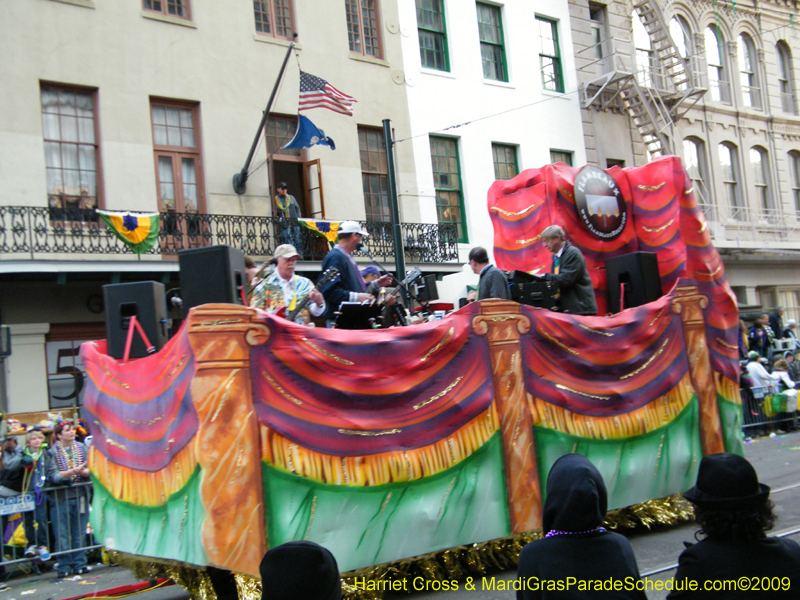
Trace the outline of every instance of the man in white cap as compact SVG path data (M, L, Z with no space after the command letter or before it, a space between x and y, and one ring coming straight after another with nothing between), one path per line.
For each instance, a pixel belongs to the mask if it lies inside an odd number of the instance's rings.
M284 308L284 316L300 324L307 325L311 316L320 317L326 310L325 300L320 292L308 278L295 274L296 262L301 257L294 246L286 243L277 247L274 254L274 258L277 262L275 271L268 277L257 285L253 292L250 303L251 307L263 309L273 314Z
M322 273L332 267L337 268L340 274L339 278L322 286L321 290L327 304L327 318L332 321L342 302L370 302L374 300L374 296L367 292L367 287L352 253L357 249L363 238L369 235L356 221L343 221L338 230L338 242L334 247L325 257L322 264ZM376 280L377 288L383 287L391 283L391 276L385 275Z

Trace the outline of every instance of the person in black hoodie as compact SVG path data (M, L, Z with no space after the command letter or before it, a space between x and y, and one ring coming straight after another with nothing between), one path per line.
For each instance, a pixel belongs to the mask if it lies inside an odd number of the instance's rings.
M637 564L631 546L625 537L605 530L602 526L607 510L607 492L601 474L588 459L578 454L567 454L558 459L552 466L547 480L543 519L544 538L536 540L525 546L519 556L517 600L600 598L646 600Z
M695 507L695 518L704 537L698 544L688 544L680 556L675 579L675 590L668 595L669 600L720 599L730 600L747 599L797 598L800 590L800 545L787 538L767 537L765 532L773 527L776 520L769 497L770 487L758 481L756 471L745 458L731 453L719 453L705 456L700 463L696 486L683 494ZM692 590L686 582L696 582L697 590ZM714 591L715 586L722 588Z

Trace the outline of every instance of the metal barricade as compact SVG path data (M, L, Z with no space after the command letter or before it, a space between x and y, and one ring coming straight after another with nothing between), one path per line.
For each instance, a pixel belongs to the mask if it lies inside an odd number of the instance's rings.
M742 427L743 431L746 436L768 433L777 429L795 429L797 419L799 415L797 410L786 412L786 398L777 386L755 387L747 387L743 385L741 389L741 401L743 414Z
M2 555L0 559L0 580L4 579L1 568L6 570L6 578L14 566L26 572L33 570L38 572L42 559L38 551L39 546L45 546L49 551L51 563L71 564L77 561L87 564L80 556L84 553L88 555L100 551L101 545L96 543L88 525L92 492L91 481L64 486L47 486L42 491L44 495L37 500L32 491L26 494L28 502L22 503L22 496L0 497L0 512L9 512L20 506L27 508L34 504L34 509L2 515ZM15 534L17 527L21 527L34 538L28 540L26 536L23 544L13 543L22 536ZM31 545L36 548L35 556L26 556L26 551ZM39 534L40 522L45 532ZM20 519L13 518L20 514ZM59 567L59 572L66 571Z

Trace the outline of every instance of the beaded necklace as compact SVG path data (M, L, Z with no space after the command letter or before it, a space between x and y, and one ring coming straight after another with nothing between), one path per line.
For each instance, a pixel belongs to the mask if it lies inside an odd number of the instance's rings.
M550 530L545 536L545 538L562 535L580 535L606 531L606 529L602 527L598 527L593 529L584 531L574 532L570 531Z

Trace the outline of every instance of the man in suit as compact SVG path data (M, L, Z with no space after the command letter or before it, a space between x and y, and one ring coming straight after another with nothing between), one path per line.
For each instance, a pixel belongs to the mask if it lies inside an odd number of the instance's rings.
M321 290L328 308L326 318L330 321L334 319L342 302L372 302L375 298L372 294L368 293L366 285L352 253L357 249L363 238L369 235L356 221L344 221L339 228L337 245L325 256L322 265L322 273L331 267L336 267L339 271L341 277L322 286ZM391 276L387 274L380 277L375 281L378 288L388 285L391 281Z
M560 312L579 315L596 315L598 311L593 286L586 265L585 260L580 250L573 246L566 240L563 229L557 225L551 225L542 232L541 237L542 243L552 254L551 272L540 276L545 281L552 281L557 284L558 290L556 297Z
M504 273L492 264L489 263L487 251L481 247L474 247L469 254L469 263L474 273L479 275L479 285L477 299L482 300L490 298L495 298L511 300L511 296L507 279Z

